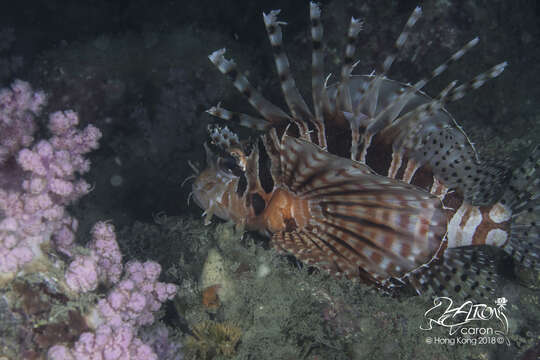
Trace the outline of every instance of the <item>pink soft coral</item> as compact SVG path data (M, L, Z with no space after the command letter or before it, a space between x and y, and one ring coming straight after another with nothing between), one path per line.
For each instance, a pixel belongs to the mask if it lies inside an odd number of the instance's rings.
M156 355L150 346L143 343L136 335L138 328L154 322L154 314L161 307L161 303L174 297L177 289L175 285L157 282L161 269L160 265L152 261L142 262L131 262L126 264L124 278L111 290L106 298L100 300L87 317L87 324L96 331L83 333L72 347L62 344L54 345L48 352L48 360L88 360L92 359L121 360L136 360L157 359ZM90 273L85 279L95 280L94 268L89 266ZM79 282L75 285L83 289L87 284ZM82 263L79 271L84 272L88 269Z
M146 263L134 262L126 264L124 277L109 294L106 298L99 301L97 307L99 322L104 322L117 326L121 324L129 324L133 326L138 326L150 324L154 322L154 318L153 313L158 310L163 302L174 297L176 290L176 286L172 284L161 283L157 281L161 268L159 264L151 261L144 262Z
M19 81L13 84L11 89L0 90L0 284L11 279L32 262L43 267L39 263L44 257L43 251L44 245L51 243L51 239L56 241L56 249L69 255L74 238L73 233L77 227L77 222L65 212L65 206L89 192L90 186L79 176L89 170L89 161L84 157L89 151L98 147L98 141L101 136L100 130L89 124L84 130L77 129L78 117L73 111L57 112L50 116L49 128L53 136L48 140L41 140L30 147L35 129L33 114L37 114L44 102L44 95L39 92L33 93L29 84Z
M56 345L48 350L48 360L89 360L93 359L114 360L157 360L157 356L151 348L135 336L134 328L127 326L123 326L115 328L106 325L102 325L93 333L91 332L83 333L72 349L62 345Z
M105 222L99 222L94 225L92 232L92 239L88 246L90 253L86 255L77 255L70 264L65 275L66 282L69 288L76 293L92 291L96 289L99 281L107 286L116 283L120 278L122 271L122 257L117 243L113 225Z
M0 135L0 165L5 162L22 147L29 146L33 140L33 135L36 129L34 120L34 116L38 114L46 101L45 95L42 91L34 92L29 84L21 80L17 80L8 88L0 90Z

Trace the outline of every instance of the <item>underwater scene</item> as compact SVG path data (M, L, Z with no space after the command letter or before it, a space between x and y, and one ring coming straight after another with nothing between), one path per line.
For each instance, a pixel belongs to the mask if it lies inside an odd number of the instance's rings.
M35 0L5 3L0 12L0 360L218 360L222 359L330 360L335 359L540 360L540 5L530 0L346 0L179 1Z

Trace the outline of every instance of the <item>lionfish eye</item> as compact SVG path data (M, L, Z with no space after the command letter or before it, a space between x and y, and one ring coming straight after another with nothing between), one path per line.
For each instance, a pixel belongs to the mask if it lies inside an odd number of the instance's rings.
M229 173L231 173L239 177L242 173L242 169L238 166L236 159L233 157L228 155L219 159L219 165L221 169Z

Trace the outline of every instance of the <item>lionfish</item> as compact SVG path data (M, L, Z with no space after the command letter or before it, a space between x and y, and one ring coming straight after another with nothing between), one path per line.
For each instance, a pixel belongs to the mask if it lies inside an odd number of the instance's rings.
M421 91L429 81L437 77L478 43L478 38L471 40L425 77L411 85L389 79L386 75L421 13L420 7L415 8L378 72L367 75L352 75L355 43L363 23L352 16L348 30L340 81L330 86L324 78L321 13L318 4L310 3L312 50L312 111L296 88L282 43L281 23L277 18L279 9L263 15L288 113L264 98L237 68L235 62L224 57L225 48L208 55L211 62L232 81L235 87L259 113L261 117L229 111L218 105L207 110L210 115L259 131L255 141L242 141L227 127L209 126L210 142L205 144L207 167L195 175L192 192L195 202L204 209L205 224L215 215L248 230L256 230L270 236L272 245L282 253L291 254L305 264L339 275L363 280L387 291L407 283L418 292L457 293L465 298L493 293L496 274L488 246L501 248L523 265L540 269L537 219L539 206L538 147L532 151L525 163L510 176L496 166L480 161L473 145L444 106L501 74L507 62L496 65L465 83L452 82L433 99Z

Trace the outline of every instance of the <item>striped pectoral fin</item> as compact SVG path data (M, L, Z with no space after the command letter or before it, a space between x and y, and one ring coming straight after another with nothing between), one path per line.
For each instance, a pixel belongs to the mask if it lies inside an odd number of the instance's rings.
M337 238L330 233L321 233L315 230L303 229L299 230L285 231L274 234L272 241L278 251L295 256L297 259L306 264L327 272L335 277L344 276L350 279L360 279L367 283L371 283L379 285L387 278L391 276L390 273L400 268L396 263L385 258L384 254L379 251L363 251L360 249L356 249L345 240ZM386 271L382 271L379 263L383 260Z
M344 276L351 279L357 279L359 278L368 283L380 284L387 276L378 272L372 262L362 254L357 252L349 246L341 244L339 242L328 237L328 234L321 234L305 229L300 230L284 231L273 234L272 243L279 252L292 255L303 263L325 271L334 276Z
M275 233L272 240L276 247L289 253L306 263L327 271L333 275L343 275L349 278L360 278L368 282L384 285L387 278L398 278L430 261L439 247L444 231L444 219L437 204L438 200L414 198L409 189L402 193L384 185L377 189L356 185L358 190L348 190L340 191L340 187L327 188L327 195L318 195L308 201L310 218L308 224L303 227Z
M325 194L319 194L309 201L310 206L312 233L317 234L321 242L331 250L342 254L345 261L352 264L357 271L365 271L380 282L390 277L398 277L428 262L436 252L444 235L446 220L442 213L439 200L403 184L393 184L372 175L364 175L353 183L326 188Z
M282 174L279 186L301 201L306 201L308 210L302 212L305 219L301 225L283 228L281 232L276 231L273 240L277 247L286 250L302 260L334 273L342 273L350 277L361 277L379 283L390 277L399 277L429 261L438 249L446 230L446 220L440 199L426 191L405 183L374 174L363 165L349 159L337 157L326 152L314 145L295 138L285 137L280 144Z
M318 146L303 140L285 135L281 140L279 150L279 159L281 176L279 180L284 187L299 195L312 191L317 191L320 187L325 185L330 182L343 181L349 181L351 178L360 174L372 174L371 169L364 165L329 153Z

